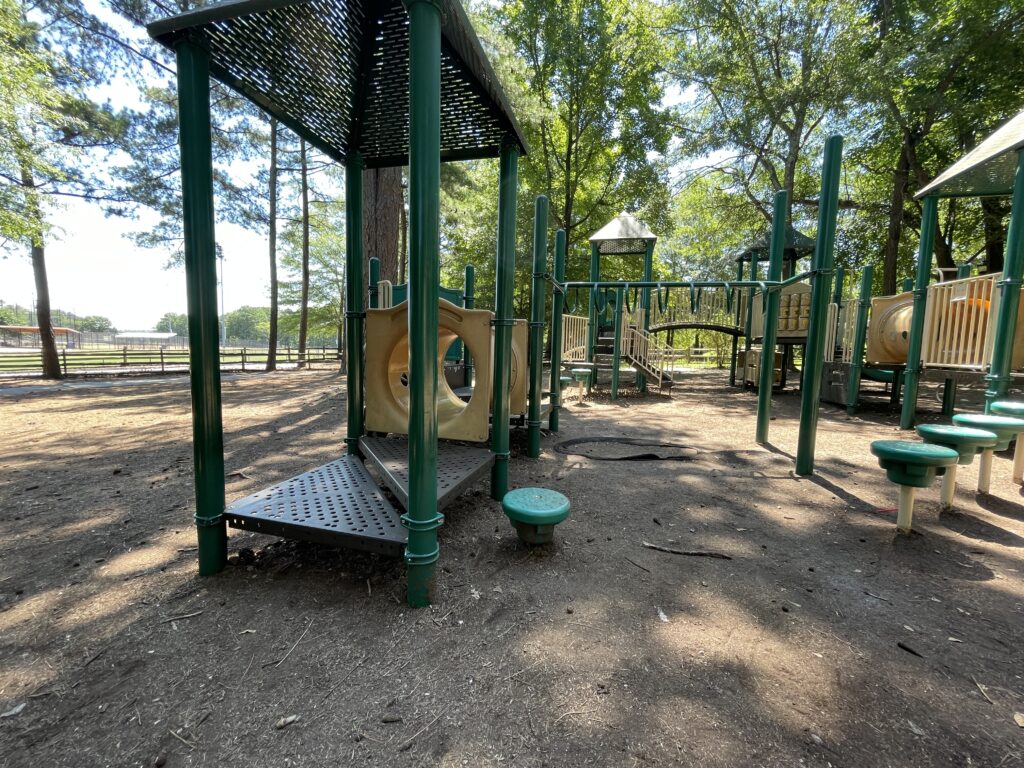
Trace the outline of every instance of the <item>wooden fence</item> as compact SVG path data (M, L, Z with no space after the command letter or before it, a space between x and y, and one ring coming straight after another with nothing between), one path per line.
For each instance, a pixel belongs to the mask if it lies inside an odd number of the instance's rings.
M123 348L119 350L57 350L63 374L147 372L186 372L189 368L188 349L152 349L144 350ZM220 349L221 370L257 371L265 368L268 352L266 348L251 349L243 347ZM0 375L37 374L42 373L42 353L38 350L30 352L0 352ZM338 363L340 356L338 348L320 347L305 350L305 363ZM277 351L277 363L283 366L298 365L300 358L297 348L287 347Z

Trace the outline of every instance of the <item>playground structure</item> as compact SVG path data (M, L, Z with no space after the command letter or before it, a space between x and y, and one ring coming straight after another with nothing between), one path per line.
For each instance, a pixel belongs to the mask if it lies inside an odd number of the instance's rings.
M642 391L648 374L654 374L665 385L667 346L654 339L653 332L673 323L695 324L739 335L739 317L752 324L753 304L758 304L764 317L761 326L761 348L775 350L781 328L805 346L805 370L810 372L803 380L796 472L801 475L813 475L822 363L827 341L835 339L828 333L829 297L833 267L842 138L836 135L827 140L823 163L818 232L810 271L782 278L786 246L785 213L789 196L784 190L776 194L769 245L769 265L765 280L734 280L652 281L650 277L655 235L624 213L591 238L592 254L589 281L565 281L562 273L556 270L554 326L562 336L553 346L561 358L552 359L552 381L563 363L570 367L574 378L582 385L593 386L599 368L596 363L602 318L611 315L611 398L618 398L620 363L623 356L637 371L637 385ZM644 276L636 281L601 279L600 258L603 253L644 254ZM767 443L770 417L773 367L760 365L758 375L757 442ZM651 320L652 291L656 296L661 327L654 325ZM789 297L784 325L780 318L783 294ZM589 315L576 314L582 297L586 297ZM734 302L738 295L749 305L745 316ZM792 286L809 281L807 289L794 290ZM683 310L689 297L689 313ZM749 341L752 331L744 331ZM802 311L806 304L806 322Z
M937 220L937 201L942 197L1012 195L1015 204L1024 194L1018 156L1024 144L1024 111L1015 116L916 195L923 200L923 220L915 280L900 295L871 298L872 268L863 271L859 298L845 301L838 308L837 334L832 357L826 365L824 399L846 405L849 412L856 412L862 376L891 384L893 405L898 405L901 383L906 389L901 411L901 428L913 428L920 380L927 379L944 383L942 412L952 416L959 383L985 384L986 410L1004 395L1013 377L1024 375L1024 325L1019 324L1024 298L1019 290L1024 263L1020 216L1011 216L1002 272L972 275L970 265L960 265L953 280L932 267L933 238Z
M510 389L515 320L512 315L518 158L528 150L504 93L458 0L369 3L364 0L243 0L207 6L155 22L147 28L151 36L176 52L177 62L186 275L189 298L191 372L199 574L218 573L226 563L226 525L280 535L343 544L391 554L405 553L408 603L420 607L432 601L442 507L490 469L492 497L500 501L508 491ZM253 102L346 168L346 318L347 410L346 455L225 507L223 437L218 356L210 107L211 76ZM439 300L439 227L440 161L499 158L495 307L493 313ZM389 341L364 354L366 311L362 245L362 169L409 164L409 281L401 304L369 310ZM529 372L527 418L530 456L539 454L541 415L541 364L547 244L547 200L537 199L529 354L518 369ZM475 391L466 404L450 395L441 374L446 355L458 335L472 359ZM373 425L408 437L367 435L363 407L380 399L406 418L391 423L380 413L366 414ZM439 432L488 439L480 423L490 411L490 446L439 443ZM372 466L406 511L399 516L366 468ZM560 383L556 368L552 377L551 422L556 425ZM556 236L556 273L564 268L564 236Z

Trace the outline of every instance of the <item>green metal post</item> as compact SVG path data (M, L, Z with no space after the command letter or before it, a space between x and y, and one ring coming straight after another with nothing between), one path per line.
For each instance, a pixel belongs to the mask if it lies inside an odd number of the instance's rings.
M623 297L623 289L621 287L615 289L614 325L613 352L612 359L611 382L611 400L618 400L619 375L619 370L621 358L622 323Z
M491 494L493 499L500 501L508 491L509 431L509 393L511 378L511 339L513 323L512 304L514 276L516 216L519 153L517 146L510 142L502 147L499 162L498 220L496 266L492 426L492 451L496 457L491 476Z
M599 334L598 326L600 322L600 317L595 307L597 290L591 289L589 293L590 297L587 360L591 364L595 363L596 346ZM600 280L600 254L598 245L591 243L590 282L596 282ZM597 379L597 371L595 366L587 383L587 393L589 394Z
M346 211L346 310L347 424L345 441L348 453L355 455L360 453L359 440L363 433L364 421L364 323L365 319L363 283L363 159L357 151L348 158L345 167Z
M781 298L780 292L776 290L769 293L764 324L761 359L759 369L758 402L756 430L756 441L760 444L768 443L776 341ZM788 194L786 190L780 190L775 194L768 274L766 278L770 281L781 281L785 246L786 214L788 206Z
M904 376L904 391L900 425L901 429L910 429L914 427L920 373L927 291L931 270L934 242L934 235L937 224L938 214L937 197L929 196L923 200L922 218L910 334L907 361Z
M837 135L826 140L819 206L818 232L813 264L811 304L801 392L801 407L796 464L796 475L813 475L816 431L820 407L819 402L828 307L833 266L843 139Z
M960 264L957 269L957 279L963 279L971 277L971 264Z
M742 374L743 386L746 387L746 369L749 362L750 352L752 345L752 316L754 308L754 296L755 290L752 286L748 291L746 316L744 332L745 340L744 351L745 349L745 356L744 369ZM752 251L749 272L749 281L757 281L757 272L758 256L757 251Z
M546 300L544 288L545 284L547 257L548 197L541 195L536 198L535 211L533 253L533 266L529 347L529 363L528 442L527 455L531 458L540 457L542 376L543 360L543 335Z
M196 502L195 523L197 527L199 572L202 577L220 572L226 563L227 537L223 513L225 504L223 444L219 359L219 342L209 86L209 57L205 50L183 41L176 49L180 135L184 246L188 303L189 348Z
M985 413L989 413L993 402L1005 396L1010 380L1009 373L1013 354L1014 338L1018 320L1018 310L1024 264L1024 152L1019 151L1012 201L1011 214L1006 241L1003 274L999 284L1001 290L994 344L989 372L985 378L988 384L985 394Z
M433 597L436 564L439 554L437 531L444 519L437 511L437 426L436 399L438 368L437 330L438 326L440 154L441 11L431 0L411 0L407 4L409 16L409 147L410 251L408 280L409 364L409 469L408 510L401 520L409 532L405 558L408 567L407 598L410 607L428 606Z
M736 381L736 374L738 347L738 336L733 334L730 367L730 386L734 386ZM737 282L742 281L744 269L742 259L737 262ZM736 325L738 325L741 310L739 298L737 295L735 310Z
M561 372L563 297L559 292L557 286L553 286L552 299L553 303L552 314L551 345L550 398L549 430L556 433L559 428L559 416L561 396ZM560 285L565 279L566 241L565 230L559 229L555 233L554 279Z
M955 412L955 407L957 388L957 381L954 379L945 379L944 384L942 402L942 415L947 416L953 416Z
M902 282L902 292L908 292L914 290L914 279L910 278L905 278Z
M463 305L464 309L475 309L475 267L471 264L465 265L464 276L464 282ZM469 387L473 386L473 358L468 346L469 345L463 344L463 350L464 386Z
M837 268L833 285L832 298L831 303L841 305L842 301L845 277L845 272L843 268Z
M369 308L374 309L380 308L379 304L380 260L376 257L372 257L368 260L369 266Z
M873 280L873 266L868 265L863 270L857 309L854 343L852 351L847 394L847 413L852 416L856 413L859 400L859 391L864 360L867 331L867 326Z
M653 262L654 240L645 242L645 249L643 275L643 281L650 282L653 278ZM651 305L650 288L646 287L641 290L641 301L643 312L643 330L648 333L650 329ZM637 378L637 385L640 392L645 392L647 388L647 378L644 373L638 371Z

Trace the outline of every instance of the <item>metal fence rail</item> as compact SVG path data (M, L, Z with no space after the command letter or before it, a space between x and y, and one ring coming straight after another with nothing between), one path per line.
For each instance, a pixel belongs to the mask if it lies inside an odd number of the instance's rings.
M75 373L184 372L189 369L188 349L132 349L122 348L114 350L90 350L62 349L58 351L63 374ZM257 371L265 368L268 352L266 348L242 348L223 348L220 353L221 370ZM42 352L37 350L30 352L0 352L0 375L33 375L42 373ZM277 363L284 366L318 363L337 363L340 359L339 349L332 347L307 348L303 359L295 348L287 347L277 351Z

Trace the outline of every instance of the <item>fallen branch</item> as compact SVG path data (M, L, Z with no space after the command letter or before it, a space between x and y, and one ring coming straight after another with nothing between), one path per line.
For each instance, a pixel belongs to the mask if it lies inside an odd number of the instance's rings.
M984 686L978 682L976 678L972 674L972 680L978 688L983 696L989 703L994 705L995 703L988 695Z
M719 552L703 551L691 551L679 550L658 545L643 541L641 543L643 547L658 551L676 555L700 557L707 557L716 559L731 560L731 556Z
M630 557L624 557L625 560L633 565L638 568L648 573L652 573L650 570L629 558Z
M311 619L303 632L282 658L275 663L273 662L268 662L263 665L265 667L274 664L275 668L279 667L291 654L308 632L313 623L313 619Z
M418 731L398 748L400 752L406 751L411 748L415 739L435 723L447 712L447 708L439 713L432 721Z
M187 619L195 617L200 615L204 612L201 610L196 612L182 615L174 616L157 622L157 624L162 624L169 623L175 621Z
M180 741L187 746L192 750L195 750L195 745L190 742L170 729L168 729L168 733Z

